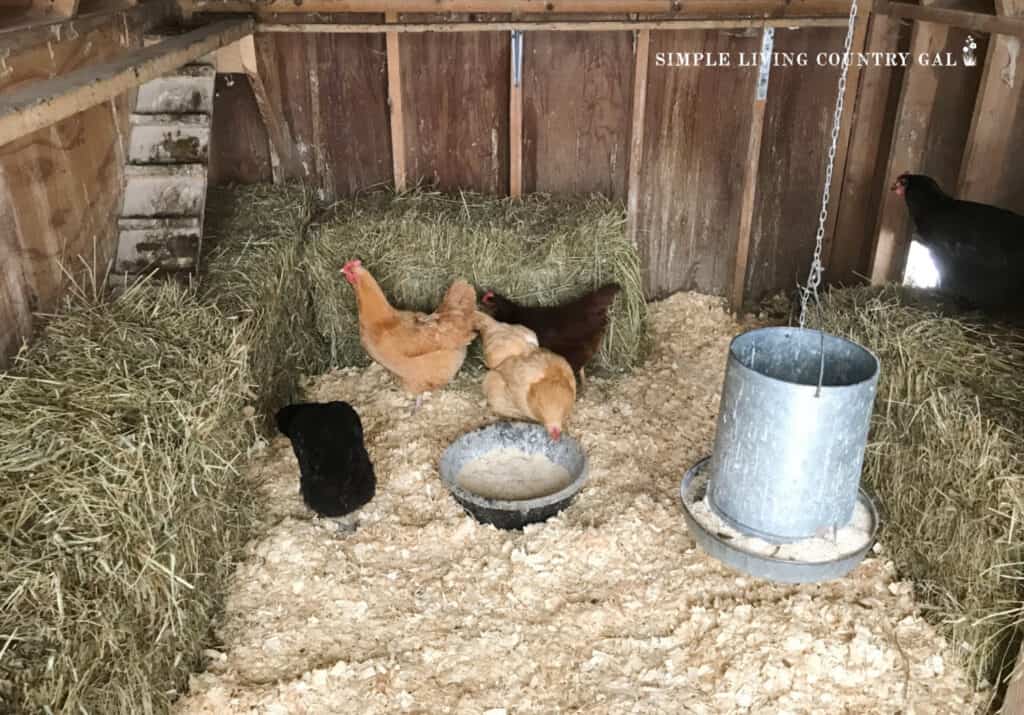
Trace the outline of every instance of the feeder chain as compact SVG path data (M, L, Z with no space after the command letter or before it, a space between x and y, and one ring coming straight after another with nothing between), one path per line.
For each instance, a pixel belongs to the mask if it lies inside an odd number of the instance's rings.
M813 257L806 285L801 288L799 323L800 328L804 328L808 303L812 296L817 304L818 298L817 288L820 284L823 267L821 258L826 227L834 165L841 125L848 70L857 14L857 0L852 0L850 9L841 70L839 80L831 134L831 143L828 152L821 207Z

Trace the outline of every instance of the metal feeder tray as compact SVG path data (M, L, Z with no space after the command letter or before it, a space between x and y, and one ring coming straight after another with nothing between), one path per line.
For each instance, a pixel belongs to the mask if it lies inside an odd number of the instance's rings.
M684 518L698 545L708 554L735 569L751 576L781 583L813 583L835 579L844 576L862 561L875 542L880 524L879 512L874 501L863 489L859 490L858 500L868 511L871 517L870 536L865 545L857 550L834 560L821 562L793 561L755 553L739 548L706 529L690 512L690 493L697 478L708 465L710 457L705 457L688 470L681 481L680 490Z

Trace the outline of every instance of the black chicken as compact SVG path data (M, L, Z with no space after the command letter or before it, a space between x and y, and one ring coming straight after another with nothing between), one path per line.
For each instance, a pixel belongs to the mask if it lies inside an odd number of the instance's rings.
M897 178L891 189L904 198L920 241L928 249L939 272L939 290L979 308L1000 309L1024 304L1024 216L993 206L955 199L945 193L933 179L925 175L903 174Z
M322 516L332 518L342 517L362 507L372 499L375 493L376 481L374 470L364 445L362 424L357 412L346 402L335 401L327 403L303 403L286 406L277 412L276 421L279 431L290 439L300 470L300 491L307 506Z

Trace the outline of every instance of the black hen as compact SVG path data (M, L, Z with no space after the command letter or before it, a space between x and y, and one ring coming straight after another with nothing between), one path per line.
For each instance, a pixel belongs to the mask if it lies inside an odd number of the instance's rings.
M568 361L574 372L581 373L584 367L599 349L609 321L608 310L621 288L618 284L610 283L563 304L555 306L522 306L492 291L487 291L481 299L493 317L500 322L525 326L536 334L540 346L561 356Z
M290 439L300 470L300 490L306 505L323 517L344 517L368 503L375 494L376 482L374 470L364 445L361 420L355 410L346 402L335 401L327 403L305 403L286 406L277 412L276 420L279 431Z
M920 241L928 249L939 272L939 290L981 308L1001 308L1024 304L1024 216L994 206L955 199L945 193L933 179L925 175L902 174L893 185L892 190L904 197Z

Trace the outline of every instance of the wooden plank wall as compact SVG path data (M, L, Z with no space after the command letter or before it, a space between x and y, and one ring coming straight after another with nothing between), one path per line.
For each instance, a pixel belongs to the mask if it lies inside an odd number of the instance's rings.
M813 60L819 52L841 50L846 29L817 28L802 30L777 30L775 34L775 53L806 53L809 61L805 67L773 67L771 71L762 144L745 292L747 300L756 301L779 290L791 291L806 280L813 251L821 204L825 164L832 123L839 68L819 65Z
M272 180L268 133L261 119L252 85L247 75L241 73L217 74L215 89L216 111L213 116L210 144L217 149L211 153L208 169L208 178L210 185L242 184L268 182Z
M633 72L633 36L631 31L601 33L565 32L527 33L524 43L523 82L523 121L524 191L558 194L583 194L600 193L622 200L626 198Z
M410 186L425 181L447 191L468 188L488 194L506 195L509 190L509 67L511 55L510 39L508 33L479 33L416 34L400 36L402 100L403 104L407 177ZM416 22L442 19L424 15L399 15L399 21ZM454 21L467 21L468 15L445 18ZM506 20L501 16L477 16L481 19Z
M734 280L748 136L752 117L756 67L673 68L656 65L657 52L756 52L760 46L760 29L728 31L658 31L651 34L636 227L648 294L655 299L686 288L726 296ZM256 36L257 64L270 109L271 137L277 136L282 177L312 181L329 198L393 182L387 55L384 35L269 33ZM559 194L601 193L625 200L633 128L634 32L619 32L538 32L525 35L522 77L522 170L524 191ZM445 190L467 189L495 195L508 195L510 166L509 121L511 42L508 32L398 35L402 130L401 165L409 185L430 184ZM761 149L762 172L755 186L753 225L745 285L749 299L794 286L805 272L813 240L837 69L793 66L774 70ZM777 51L840 50L844 29L778 30ZM846 232L840 252L844 273L867 273L869 232ZM254 113L257 105L239 94L227 114ZM235 135L223 151L238 155L248 137ZM895 100L884 94L874 110L882 120ZM429 15L399 15L397 21L440 20ZM355 21L382 22L384 17L369 15Z
M67 286L62 267L81 275L83 260L103 273L116 245L116 222L120 207L129 113L133 98L125 94L114 101L101 104L0 148L0 364L14 352L33 329L33 311L52 311ZM121 48L141 45L141 29L125 25L87 32L74 39L32 47L4 61L9 71L0 80L0 91L68 72L83 65L113 57Z
M392 176L384 34L341 35L337 34L256 34L255 41L258 71L268 94L269 108L281 130L276 150L280 161L283 178L308 181L321 187L327 196L342 195L390 181ZM381 17L371 15L350 17L353 22L379 22ZM249 105L248 112L256 111L255 105ZM223 112L218 105L214 116Z
M750 130L757 68L671 67L657 65L658 52L753 52L760 49L760 33L680 31L651 33L643 156L640 172L636 239L645 271L646 290L651 297L662 297L681 289L724 295L731 286L740 221L746 142Z

